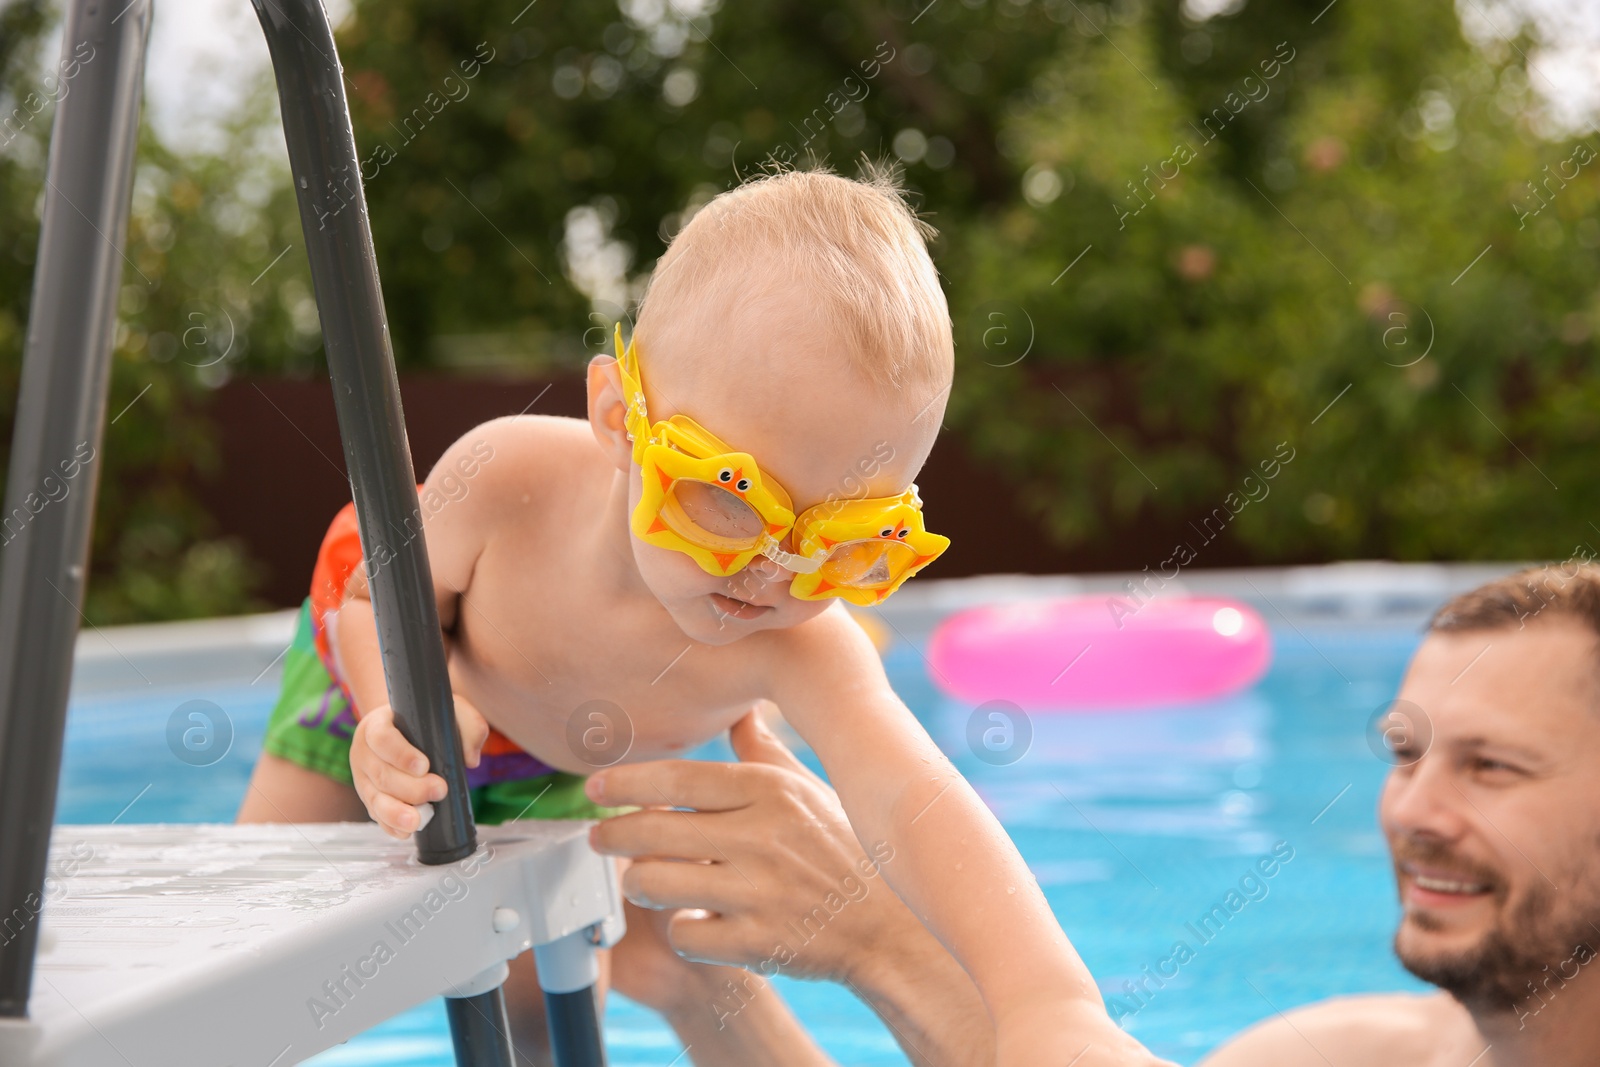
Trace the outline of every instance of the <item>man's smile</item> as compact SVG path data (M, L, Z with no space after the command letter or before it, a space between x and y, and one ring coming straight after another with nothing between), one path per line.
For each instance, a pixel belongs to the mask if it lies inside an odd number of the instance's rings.
M1492 890L1489 884L1474 877L1440 868L1431 868L1404 861L1399 867L1408 881L1405 897L1407 903L1428 907L1448 906L1465 903L1489 895Z

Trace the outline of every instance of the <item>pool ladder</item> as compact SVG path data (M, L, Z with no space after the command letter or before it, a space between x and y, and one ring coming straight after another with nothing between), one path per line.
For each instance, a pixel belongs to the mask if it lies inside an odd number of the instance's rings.
M503 990L507 959L534 948L557 1067L591 1067L606 1062L595 999L596 953L623 932L615 868L588 848L582 823L510 824L480 835L474 826L424 538L408 538L370 581L388 688L398 725L450 787L410 852L370 825L60 827L52 834L73 657L85 587L133 170L151 0L70 0L62 56L77 59L72 90L57 102L24 362L4 505L0 557L0 1062L10 1067L214 1067L219 1063L272 1067L300 1061L434 995L444 995L460 1067L512 1067ZM377 544L383 530L422 526L344 85L330 24L318 0L252 0L271 53L338 417L363 543Z

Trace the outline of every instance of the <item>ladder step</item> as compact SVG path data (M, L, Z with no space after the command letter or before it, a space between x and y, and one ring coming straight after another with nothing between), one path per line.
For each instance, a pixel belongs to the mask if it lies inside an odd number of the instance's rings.
M56 826L41 916L24 907L5 920L0 936L11 937L18 922L42 922L28 1019L0 1021L0 1063L13 1067L287 1067L433 997L477 990L471 980L526 950L599 924L616 930L622 910L614 865L587 847L588 821L526 821L479 828L479 852L457 863L427 868L416 861L412 842L392 840L371 824Z

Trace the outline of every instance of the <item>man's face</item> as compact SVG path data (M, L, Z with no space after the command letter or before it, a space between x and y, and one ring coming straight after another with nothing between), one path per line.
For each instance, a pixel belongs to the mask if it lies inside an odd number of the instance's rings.
M1403 914L1394 949L1407 970L1451 993L1469 1007L1493 1011L1537 1009L1551 974L1572 978L1579 963L1586 963L1600 944L1600 693L1600 643L1593 631L1570 617L1551 615L1530 621L1525 628L1429 634L1412 661L1398 697L1420 710L1422 725L1400 744L1380 801L1380 820L1393 857Z

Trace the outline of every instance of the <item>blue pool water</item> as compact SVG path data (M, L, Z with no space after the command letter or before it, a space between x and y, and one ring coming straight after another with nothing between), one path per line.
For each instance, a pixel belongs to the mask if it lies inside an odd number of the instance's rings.
M1273 1013L1335 994L1423 987L1397 966L1388 948L1398 912L1373 808L1386 766L1367 748L1366 720L1392 696L1418 635L1411 628L1302 628L1275 631L1276 659L1266 679L1248 694L1207 705L1139 713L1032 717L1033 741L1023 758L1001 767L976 758L966 740L973 707L942 697L931 683L919 649L901 641L885 658L897 689L998 814L1044 886L1057 916L1087 961L1124 1025L1159 1054L1190 1065L1234 1032ZM231 821L246 785L274 694L266 681L256 686L139 692L72 703L58 818L63 822ZM782 981L779 987L811 1031L840 1064L905 1064L890 1035L854 997L831 985ZM442 1007L437 1001L416 1009L308 1063L445 1067L453 1062ZM675 1036L648 1011L612 996L605 1017L612 1062L619 1067L688 1063ZM167 720L176 706L192 698L214 701L230 715L236 734L228 756L207 768L184 765L166 747ZM1227 922L1200 923L1274 849L1290 858L1269 878L1246 881ZM1132 997L1124 984L1143 979L1146 970L1171 976Z

